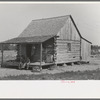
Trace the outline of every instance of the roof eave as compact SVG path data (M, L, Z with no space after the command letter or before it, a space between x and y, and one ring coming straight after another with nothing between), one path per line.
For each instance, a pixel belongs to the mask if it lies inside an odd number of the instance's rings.
M81 38L91 44L93 43L91 42L86 39L82 37Z

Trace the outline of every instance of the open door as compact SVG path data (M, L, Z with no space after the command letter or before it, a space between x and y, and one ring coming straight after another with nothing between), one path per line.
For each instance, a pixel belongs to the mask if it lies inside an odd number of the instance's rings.
M32 48L32 44L27 44L26 47L26 53L27 57L31 60L31 54Z

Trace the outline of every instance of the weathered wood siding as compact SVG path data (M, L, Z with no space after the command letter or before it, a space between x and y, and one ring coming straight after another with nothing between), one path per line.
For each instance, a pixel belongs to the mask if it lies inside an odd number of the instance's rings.
M91 49L91 44L83 39L81 39L81 53L82 61L86 62L90 61Z
M59 39L73 40L80 40L80 37L77 31L70 18L69 17L64 26L65 27L62 27L60 31L58 33Z
M71 62L75 62L80 60L80 41L73 41L61 40L57 40L57 63L64 63ZM68 51L68 48L67 43L71 43L71 51Z
M64 26L64 28L63 26L61 30L60 30L58 34L59 38L58 37L56 42L57 42L56 46L57 45L56 49L57 51L57 57L56 55L57 58L56 63L64 63L73 62L80 61L80 37L73 24L70 18L66 21L66 22ZM70 51L68 45L68 43L70 46Z

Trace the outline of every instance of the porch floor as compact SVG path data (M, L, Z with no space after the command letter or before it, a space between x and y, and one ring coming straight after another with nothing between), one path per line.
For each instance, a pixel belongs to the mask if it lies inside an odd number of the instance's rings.
M31 68L33 66L40 66L40 63L38 62L34 62L36 63L30 63ZM54 65L54 63L41 63L41 66L45 66Z

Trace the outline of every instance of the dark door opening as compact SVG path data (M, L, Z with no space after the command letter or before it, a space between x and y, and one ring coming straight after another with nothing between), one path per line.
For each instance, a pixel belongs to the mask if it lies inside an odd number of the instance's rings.
M27 44L26 47L26 53L27 57L31 60L31 54L32 48L32 44Z

